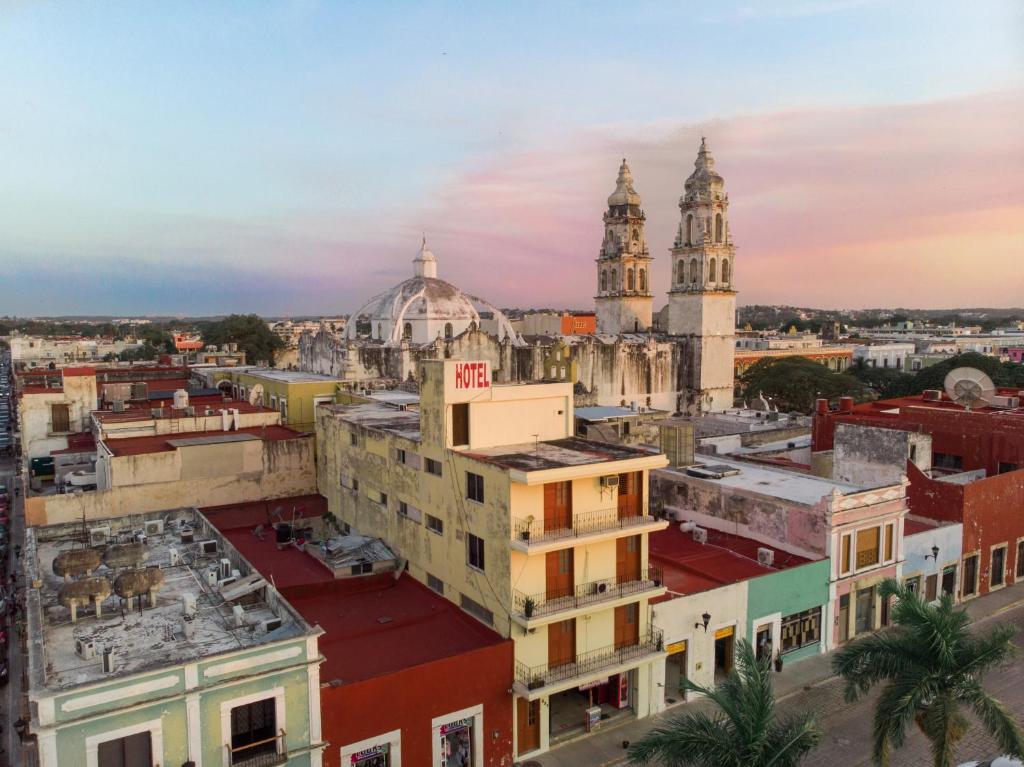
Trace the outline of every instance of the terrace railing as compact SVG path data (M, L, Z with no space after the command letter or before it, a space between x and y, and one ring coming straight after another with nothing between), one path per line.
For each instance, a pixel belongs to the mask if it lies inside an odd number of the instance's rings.
M528 619L534 617L543 617L563 611L614 600L628 596L659 588L663 582L662 571L656 565L642 569L639 573L592 581L561 589L549 589L544 592L533 594L527 594L517 591L513 592L513 605L516 612Z
M514 539L528 544L542 543L585 536L620 529L624 529L654 522L655 518L649 514L647 504L637 503L625 509L614 508L597 510L575 514L570 517L552 519L514 518L512 526Z
M637 643L625 645L604 647L578 655L573 661L555 666L548 664L531 667L517 661L515 671L516 682L523 684L527 689L531 690L581 677L604 669L621 665L663 651L663 633L656 628L641 636Z
M228 756L228 766L233 767L274 767L288 763L288 753L285 739L286 735L284 730L280 730L279 735L234 748L229 744L225 745Z

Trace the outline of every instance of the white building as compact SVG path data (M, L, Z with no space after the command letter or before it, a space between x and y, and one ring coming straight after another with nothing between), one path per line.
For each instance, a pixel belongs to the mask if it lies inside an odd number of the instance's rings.
M889 343L885 344L853 345L855 361L861 359L866 367L889 368L900 370L907 370L907 357L916 353L916 347L914 343Z

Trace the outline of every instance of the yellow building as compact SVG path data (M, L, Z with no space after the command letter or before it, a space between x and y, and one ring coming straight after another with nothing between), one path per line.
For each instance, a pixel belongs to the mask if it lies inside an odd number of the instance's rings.
M252 401L254 392L256 401L264 406L280 412L284 424L303 431L312 431L314 427L315 409L320 403L333 403L342 383L339 379L314 373L270 368L224 368L210 371L211 381L207 385L228 388L226 382L230 382L230 391L237 398Z
M638 449L592 442L573 437L573 395L571 383L493 385L489 363L448 360L422 363L419 412L381 404L320 407L317 413L318 486L341 523L367 535L384 538L409 564L409 573L515 642L515 750L519 758L547 750L553 740L581 729L588 713L649 715L657 695L655 678L664 657L661 633L651 624L649 600L666 592L658 573L648 565L648 534L669 524L647 514L648 471L668 465L665 456Z

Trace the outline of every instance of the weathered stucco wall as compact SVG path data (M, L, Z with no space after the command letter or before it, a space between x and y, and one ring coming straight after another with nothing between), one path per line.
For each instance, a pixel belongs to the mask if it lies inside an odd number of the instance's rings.
M907 461L911 460L921 471L927 471L931 466L931 439L929 435L895 429L888 429L841 423L836 426L833 453L833 479L866 488L898 484L905 473Z

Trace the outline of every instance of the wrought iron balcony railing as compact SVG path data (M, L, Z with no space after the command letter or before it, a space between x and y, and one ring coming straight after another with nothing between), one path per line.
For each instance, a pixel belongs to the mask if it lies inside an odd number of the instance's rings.
M517 661L515 671L515 680L531 690L577 678L603 669L618 666L663 651L663 635L660 629L653 629L640 637L638 643L618 646L609 646L578 655L572 661L554 666L547 664L530 667Z
M655 518L649 515L647 504L636 503L628 506L597 510L561 517L513 519L513 535L515 539L529 544L546 542L589 535L618 529L622 529L655 522Z
M560 589L550 589L537 594L527 594L517 591L513 592L513 605L516 612L528 619L534 617L541 617L568 610L617 599L660 587L663 582L662 571L654 566L649 566L638 573L588 582Z
M228 756L228 766L233 767L274 767L288 763L288 753L285 739L286 735L284 730L280 730L279 735L234 748L229 744L225 745Z

